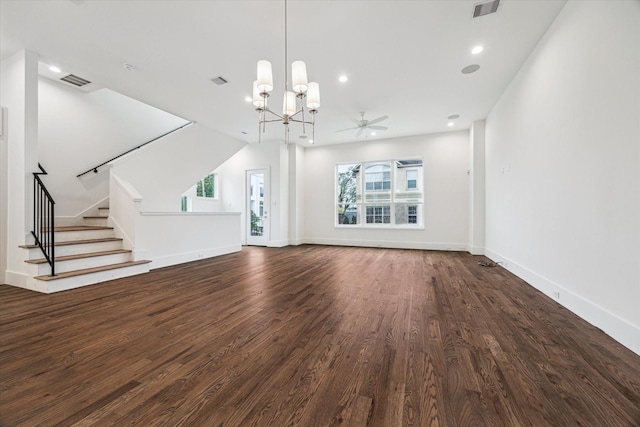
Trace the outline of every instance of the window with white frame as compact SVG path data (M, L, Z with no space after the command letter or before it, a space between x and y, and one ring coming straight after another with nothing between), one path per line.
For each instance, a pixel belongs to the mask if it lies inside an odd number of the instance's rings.
M196 196L206 198L217 198L217 174L211 173L196 183Z
M417 189L417 180L418 174L417 170L407 170L406 173L406 186L407 190Z
M355 226L400 227L407 228L423 226L423 194L422 190L423 172L423 161L419 158L396 160L342 164L336 165L336 226Z

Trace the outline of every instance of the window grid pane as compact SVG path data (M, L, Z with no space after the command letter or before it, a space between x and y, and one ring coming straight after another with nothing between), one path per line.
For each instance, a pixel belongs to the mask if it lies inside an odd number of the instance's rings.
M335 220L337 225L408 227L422 226L422 209L423 195L420 189L420 178L422 174L422 159L409 159L371 163L367 164L359 163L336 165L336 215Z

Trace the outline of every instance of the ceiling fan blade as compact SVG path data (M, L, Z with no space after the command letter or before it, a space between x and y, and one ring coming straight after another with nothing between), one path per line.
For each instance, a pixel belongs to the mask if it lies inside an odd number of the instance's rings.
M354 127L338 130L335 132L341 132L351 130L358 129L359 127L360 126L355 126L357 127Z
M365 127L361 127L359 131L357 132L356 137L360 137L363 132L365 131Z
M367 128L377 130L387 130L388 128L389 127L381 126L377 126L373 125L375 126L367 126Z
M367 124L370 125L378 123L383 121L387 119L389 117L385 115L369 121L368 122Z

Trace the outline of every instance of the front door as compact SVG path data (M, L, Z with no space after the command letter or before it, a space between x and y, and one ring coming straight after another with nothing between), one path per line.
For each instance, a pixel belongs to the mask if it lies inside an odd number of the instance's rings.
M269 238L269 175L267 169L247 170L247 223L246 227L247 245L263 246L267 246Z

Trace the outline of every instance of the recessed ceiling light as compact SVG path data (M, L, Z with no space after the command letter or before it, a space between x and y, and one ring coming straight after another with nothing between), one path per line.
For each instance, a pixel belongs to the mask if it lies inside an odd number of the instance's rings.
M348 77L346 75L343 75L339 76L339 81L342 83L344 83L348 81Z
M453 127L454 125L454 123L453 122L449 122L448 125L449 127Z
M376 136L376 132L371 132L372 137L373 136Z
M470 74L475 72L479 70L480 68L481 67L477 64L471 64L473 65L469 65L463 68L461 71L464 74Z
M457 114L453 114L455 115L451 115L447 118L450 120L454 120L459 118L460 116Z
M483 46L477 45L479 46L475 46L471 51L472 54L478 54L482 52L483 50Z
M312 139L310 139L309 142L310 144L314 144L314 140Z
M60 73L61 71L62 70L58 67L54 66L51 66L49 67L50 71L51 71L55 73Z
M245 96L245 101L248 102L252 102L252 100L253 100L251 96Z

